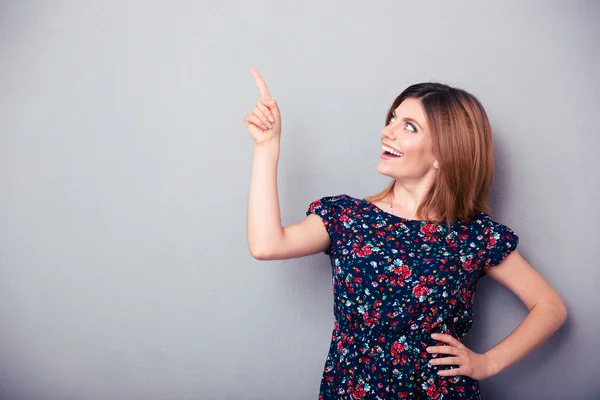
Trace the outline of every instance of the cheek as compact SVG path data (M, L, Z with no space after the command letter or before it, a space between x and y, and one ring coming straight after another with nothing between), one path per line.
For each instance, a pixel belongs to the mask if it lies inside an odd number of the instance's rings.
M409 137L405 138L402 142L402 148L405 152L405 156L408 156L412 158L420 158L428 155L432 153L432 149L430 144L421 136Z

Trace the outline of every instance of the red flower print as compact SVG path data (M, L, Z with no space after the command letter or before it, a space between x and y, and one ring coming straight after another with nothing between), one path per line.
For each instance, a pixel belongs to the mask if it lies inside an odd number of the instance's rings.
M407 278L411 275L411 270L405 265L403 265L399 268L395 270L396 274L400 275L400 276L403 280Z
M428 396L432 399L436 399L438 398L440 393L436 391L436 389L434 385L432 384L431 386L430 384L426 391Z
M364 257L364 256L372 254L372 249L368 245L364 245L356 251L356 254L360 257Z
M475 267L474 263L473 263L472 259L467 259L462 263L462 267L466 270L468 271L472 271Z
M359 399L364 398L364 397L366 394L362 385L358 384L352 391L352 397L355 399Z
M463 301L467 304L471 304L472 292L470 291L465 291L463 295Z
M312 203L313 209L316 208L321 205L321 201L319 200L317 200Z
M408 361L408 357L407 356L404 352L407 348L406 344L401 343L397 341L393 343L393 344L390 352L394 360L393 359L393 364L397 364L399 363L403 365Z
M413 287L413 294L418 297L420 297L426 294L427 292L427 288L420 283Z
M391 353L394 358L398 358L400 354L403 350L402 344L400 342L396 341L392 346L391 351Z
M428 224L430 223L423 225L420 230L423 234L427 235L431 234L436 233L436 228L434 224Z

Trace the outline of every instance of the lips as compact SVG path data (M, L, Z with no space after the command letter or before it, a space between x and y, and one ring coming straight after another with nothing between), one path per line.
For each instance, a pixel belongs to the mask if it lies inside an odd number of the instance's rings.
M393 147L389 146L390 145L383 144L382 147L382 154L388 155L391 157L402 157L403 155L403 153Z
M397 151L398 152L402 154L402 152L392 146L388 145L390 144L383 143L383 146L386 146L392 148L392 149Z

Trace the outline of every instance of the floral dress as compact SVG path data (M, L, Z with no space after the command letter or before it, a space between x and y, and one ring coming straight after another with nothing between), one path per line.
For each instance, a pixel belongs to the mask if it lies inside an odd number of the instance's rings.
M433 332L446 333L460 340L471 328L473 320L475 285L489 268L498 264L517 247L519 238L509 227L495 222L484 212L477 214L470 220L457 221L448 228L447 224L438 225L424 221L407 219L390 214L369 201L343 194L312 201L305 215L313 213L321 217L331 240L331 246L323 252L331 259L335 319L331 342L320 385L319 400L342 399L480 399L479 382L464 375L444 377L436 374L438 370L458 367L449 365L428 365L432 357L447 357L446 353L426 353L426 347L446 345L430 337Z

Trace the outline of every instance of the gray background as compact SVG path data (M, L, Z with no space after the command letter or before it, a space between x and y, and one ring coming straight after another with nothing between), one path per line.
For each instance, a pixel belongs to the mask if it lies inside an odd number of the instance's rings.
M495 132L497 183L493 190L493 218L512 227L521 237L520 251L562 295L570 313L568 322L548 342L519 364L481 383L484 399L593 399L599 391L598 236L599 217L598 138L600 4L594 1L499 2L483 5L476 2L340 1L169 2L121 1L0 2L0 391L1 399L316 399L333 324L330 261L322 254L295 260L264 262L253 260L246 247L245 216L253 145L242 120L259 96L249 69L259 67L284 115L279 190L284 224L299 222L312 199L342 193L363 197L381 190L389 179L376 173L384 115L392 100L409 84L431 80L458 86L476 95L486 107ZM487 277L478 284L476 323L464 342L482 353L510 333L527 313L516 297Z

